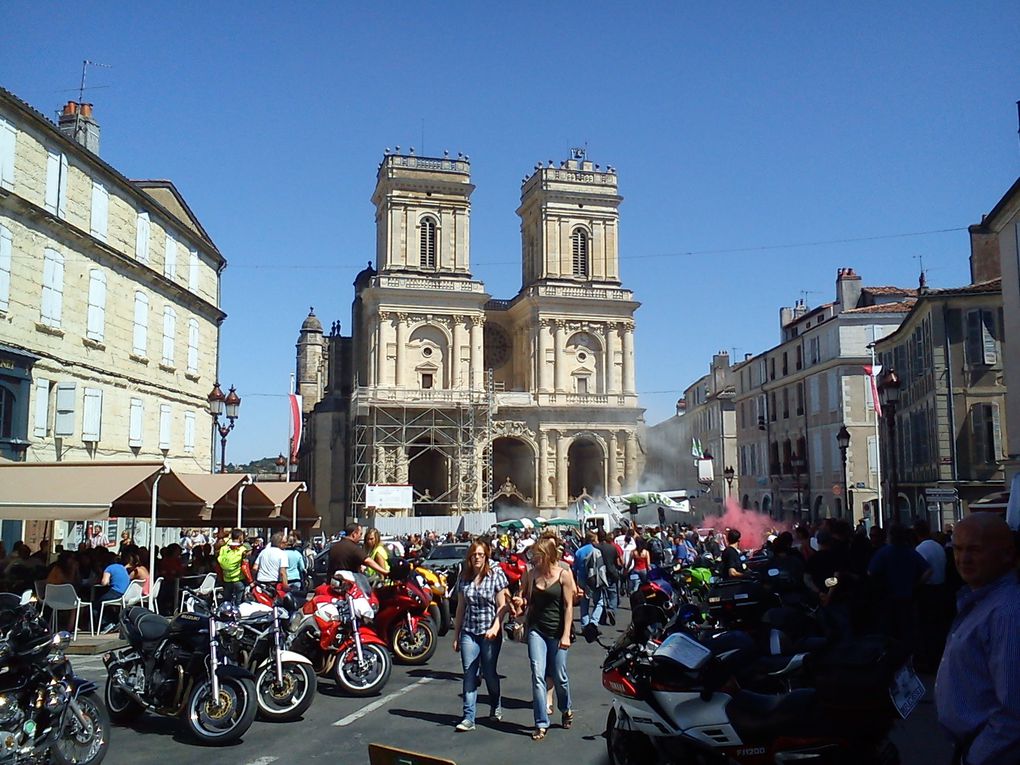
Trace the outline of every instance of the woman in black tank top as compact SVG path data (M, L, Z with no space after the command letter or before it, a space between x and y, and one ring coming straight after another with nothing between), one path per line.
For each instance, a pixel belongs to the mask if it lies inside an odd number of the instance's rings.
M570 645L570 628L573 616L573 604L575 588L572 573L558 564L559 551L554 539L542 538L531 547L532 569L525 574L521 596L514 598L514 606L525 613L529 656L532 674L533 708L535 720L534 741L543 739L550 724L547 703L546 676L552 677L559 709L563 710L561 722L564 729L571 728L573 716L567 672L567 652Z

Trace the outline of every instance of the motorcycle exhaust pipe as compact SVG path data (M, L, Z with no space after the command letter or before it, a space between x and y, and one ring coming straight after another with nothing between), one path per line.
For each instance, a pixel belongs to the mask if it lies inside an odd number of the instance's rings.
M118 688L128 695L136 702L143 706L145 708L151 708L151 704L142 697L119 676L115 674L111 676Z

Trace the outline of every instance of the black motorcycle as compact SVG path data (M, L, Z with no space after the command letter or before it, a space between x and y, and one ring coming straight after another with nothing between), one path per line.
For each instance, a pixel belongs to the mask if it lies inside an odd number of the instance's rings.
M251 672L238 664L237 657L225 657L233 663L225 663L221 653L220 630L240 635L237 608L232 603L223 604L218 609L204 608L196 601L197 612L184 612L169 620L141 607L127 609L120 622L121 635L130 643L128 647L110 652L103 657L108 673L105 701L113 722L126 723L147 709L164 716L178 717L193 736L206 745L225 745L239 739L251 726L257 711L256 691Z
M97 685L75 676L64 653L72 637L68 632L50 634L46 624L39 615L29 592L21 598L5 593L0 595L0 765L12 765L49 759L58 765L98 765L105 757L109 744L110 721L96 696Z

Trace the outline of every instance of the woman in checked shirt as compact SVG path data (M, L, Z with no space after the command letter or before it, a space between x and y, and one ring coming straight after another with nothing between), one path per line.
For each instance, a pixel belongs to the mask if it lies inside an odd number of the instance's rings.
M485 680L491 709L490 718L498 722L502 717L500 683L496 667L502 635L501 630L502 617L508 606L508 582L502 569L491 564L491 553L488 543L477 539L470 545L457 583L458 595L453 644L454 650L461 653L463 672L463 718L456 728L459 733L475 729L475 713L480 673Z

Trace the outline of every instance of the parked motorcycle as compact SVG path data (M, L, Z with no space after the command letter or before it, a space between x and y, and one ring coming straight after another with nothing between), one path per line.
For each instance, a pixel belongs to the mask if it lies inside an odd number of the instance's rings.
M186 729L203 744L222 746L236 741L250 728L258 709L257 695L251 672L232 657L221 655L221 631L238 638L241 633L236 605L224 603L215 610L194 599L191 606L196 612L183 612L170 620L141 607L127 608L120 618L120 630L130 646L105 654L103 658L108 674L104 701L114 722L127 722L147 710L166 716L178 717Z
M239 608L241 616L237 623L241 630L239 634L232 632L223 634L223 642L253 674L259 714L263 719L280 722L297 719L310 707L315 698L316 676L309 658L284 647L289 634L286 628L296 607L293 598L289 595L278 600L271 606L244 602Z
M413 571L424 579L426 585L431 593L431 600L428 610L429 614L437 628L437 633L440 638L448 633L452 625L450 602L447 592L445 577L422 565L415 563Z
M610 761L613 765L637 763L690 763L699 765L806 762L822 765L896 765L900 757L888 738L896 716L907 717L925 692L902 648L881 638L865 639L802 659L811 687L778 694L763 694L737 688L719 655L682 630L662 638L663 612L653 606L642 606L634 612L631 626L609 651L603 667L603 684L614 696L605 733Z
M369 626L362 622L373 613L367 599L347 572L338 572L330 582L317 588L313 596L291 622L288 646L311 660L318 675L330 677L346 692L354 696L368 696L378 694L385 685L392 670L392 663L386 642Z
M7 765L50 760L58 765L100 765L109 747L110 720L96 697L97 685L74 675L70 662L64 656L71 639L69 632L50 634L45 623L38 614L30 591L21 597L11 594L0 595L0 763Z
M396 662L411 665L425 664L436 651L438 644L435 625L429 615L429 606L432 600L431 591L427 589L423 581L404 560L395 560L390 569L389 577L391 582L375 588L374 592L379 606L373 621L376 632L385 638Z

